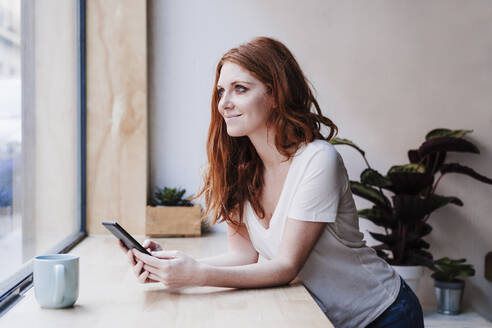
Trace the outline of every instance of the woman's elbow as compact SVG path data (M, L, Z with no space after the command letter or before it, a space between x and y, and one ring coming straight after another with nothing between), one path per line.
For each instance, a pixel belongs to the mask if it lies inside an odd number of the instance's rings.
M291 283L292 281L296 280L297 277L298 279L298 275L300 270L299 270L296 268L292 269L294 270L289 271L287 284Z
M235 257L239 259L237 265L245 265L254 264L258 262L258 257L259 259L258 253L252 253L248 254L244 253L233 253Z
M281 272L279 282L283 285L288 284L296 278L299 272L299 268L291 263L287 263L283 262L285 263L280 263L280 270Z
M258 263L259 257L258 253L257 253L253 255L249 258L249 263L247 264L254 264Z

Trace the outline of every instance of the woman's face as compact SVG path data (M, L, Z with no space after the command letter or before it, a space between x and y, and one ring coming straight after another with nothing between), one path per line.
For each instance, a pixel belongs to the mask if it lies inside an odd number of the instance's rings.
M220 98L218 106L218 110L223 117L227 126L227 132L231 137L250 136L264 129L266 131L266 122L273 104L272 98L268 93L267 87L247 70L240 66L231 62L225 62L222 67L217 85L217 91Z

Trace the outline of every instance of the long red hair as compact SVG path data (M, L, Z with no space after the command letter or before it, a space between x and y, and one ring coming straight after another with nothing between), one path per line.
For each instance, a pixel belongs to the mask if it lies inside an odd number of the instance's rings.
M316 139L330 140L338 133L338 129L332 121L323 115L317 102L300 67L291 52L279 41L265 37L258 37L249 42L232 49L224 54L217 65L211 103L211 121L208 132L207 147L208 165L204 174L204 186L193 199L205 195L206 206L203 217L210 217L212 224L225 221L237 225L243 223L243 212L245 201L249 201L260 218L264 218L265 213L260 201L263 188L263 164L248 136L232 137L228 135L226 125L218 110L220 97L217 91L217 85L224 62L231 62L241 66L263 83L275 100L276 107L272 110L267 121L268 128L275 132L275 146L280 153L290 159L299 147ZM320 131L322 123L329 128L329 135L325 138ZM310 111L314 107L315 112Z

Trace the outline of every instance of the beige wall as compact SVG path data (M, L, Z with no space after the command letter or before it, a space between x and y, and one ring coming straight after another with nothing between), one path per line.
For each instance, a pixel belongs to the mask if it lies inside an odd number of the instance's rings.
M492 177L492 91L492 3L488 1L332 1L317 0L307 1L282 0L238 2L215 0L206 2L192 1L151 1L150 76L150 185L181 185L194 194L201 184L200 169L205 162L205 140L210 117L209 106L215 63L226 50L257 35L272 36L282 41L291 49L314 86L323 112L338 124L341 136L351 139L365 149L370 163L384 174L391 165L407 162L406 151L421 144L426 132L435 127L474 129L469 139L481 149L481 155L450 154L447 161L458 161ZM464 303L466 308L473 308L492 321L492 283L484 279L484 255L492 250L491 187L461 175L448 175L441 181L438 193L460 197L465 204L461 209L451 205L434 213L429 221L435 228L429 239L434 256L466 257L476 267L477 275L467 280ZM364 166L362 159L350 149L339 148L352 179L357 179ZM426 273L418 295L424 304L431 306L435 303L430 272ZM373 229L368 222L361 220L361 230ZM357 206L362 208L368 204L356 198Z

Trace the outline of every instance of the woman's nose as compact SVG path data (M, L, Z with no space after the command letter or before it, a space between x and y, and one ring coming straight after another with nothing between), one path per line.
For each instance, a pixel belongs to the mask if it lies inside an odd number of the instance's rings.
M224 92L219 102L219 108L222 109L228 109L233 108L234 104L233 103L230 95L226 92Z

